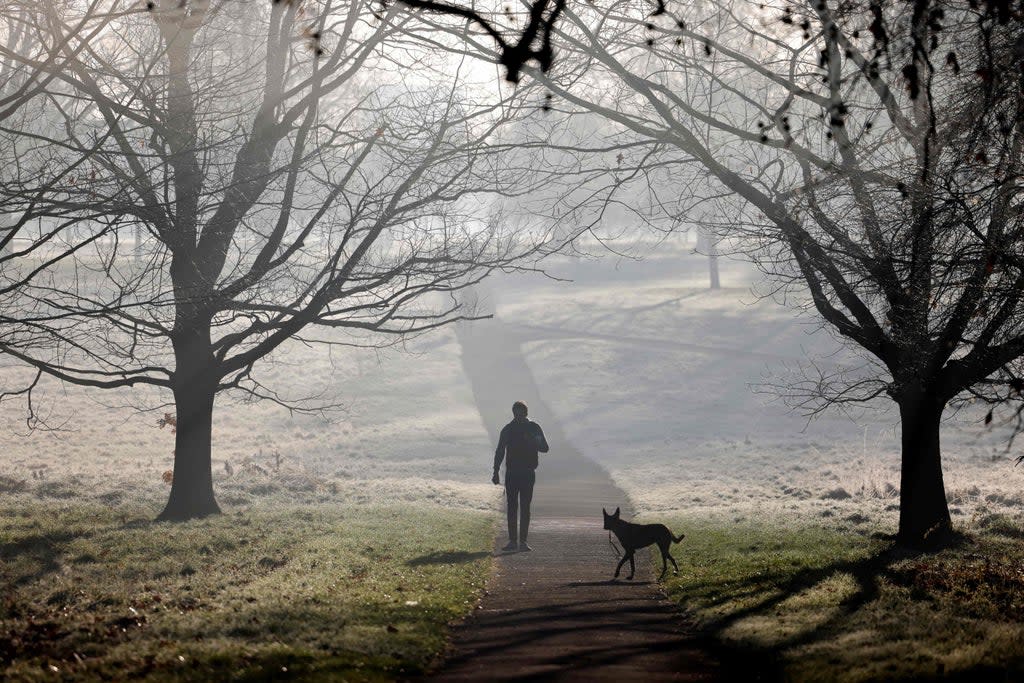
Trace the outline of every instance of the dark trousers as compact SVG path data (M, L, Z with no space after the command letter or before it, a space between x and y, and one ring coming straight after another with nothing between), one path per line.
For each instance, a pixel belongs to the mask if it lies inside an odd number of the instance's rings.
M535 472L531 470L518 471L510 470L506 472L505 483L507 502L507 513L509 537L512 542L526 543L530 519L530 509L535 481ZM519 532L517 535L517 516L519 523Z

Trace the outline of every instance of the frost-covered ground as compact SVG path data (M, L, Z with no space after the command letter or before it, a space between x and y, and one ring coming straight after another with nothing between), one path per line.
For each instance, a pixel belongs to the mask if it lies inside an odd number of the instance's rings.
M898 482L898 432L893 411L882 401L868 413L830 412L809 423L773 396L755 393L751 387L811 359L826 367L858 364L857 358L814 324L769 300L758 300L749 290L759 277L745 264L722 262L723 290L708 291L705 259L678 242L651 250L644 260L557 258L550 272L571 282L524 276L497 278L479 292L484 310L491 307L518 338L541 393L576 447L603 464L643 513L700 513L731 519L768 514L854 525L873 521L894 525ZM447 329L414 341L407 351L325 350L293 344L264 369L260 380L286 397L319 394L346 407L330 419L290 413L270 403L246 404L219 398L215 413L214 468L219 501L230 511L275 496L314 498L325 502L420 501L477 509L496 507L499 493L486 479L493 450L462 369L456 335ZM157 506L168 488L160 476L172 466L173 435L156 424L164 408L140 414L129 405L157 406L160 398L151 394L89 390L49 382L37 392L36 403L59 432L27 432L17 403L0 403L0 493L19 490L56 499L89 494L115 504L140 496ZM959 520L988 512L1017 513L1024 502L1024 467L1013 468L1013 454L1004 453L1006 431L985 429L976 410L949 421L943 435L946 482L953 512ZM18 370L2 367L0 386L11 386Z
M319 416L290 413L269 402L248 404L219 397L215 412L213 459L218 500L229 510L270 496L303 497L344 502L382 502L417 501L480 509L496 506L497 493L487 479L492 449L462 371L454 332L443 331L411 342L408 350L325 349L293 344L265 369L259 379L288 398L323 394L323 402L343 404L345 410L331 414L329 423ZM47 382L35 399L50 424L63 430L27 432L23 408L13 403L0 404L0 491L20 490L58 499L84 495L99 496L112 504L138 497L160 501L168 488L161 475L172 467L173 434L156 426L164 408L140 414L128 404L155 406L160 398L140 392L91 390ZM18 371L9 367L0 369L0 385L12 383Z
M751 285L761 279L748 265L722 262L723 290L709 291L705 259L676 244L657 247L643 261L562 259L551 267L553 275L574 280L566 283L538 278L496 281L483 298L510 327L528 337L522 348L540 390L576 447L598 460L644 513L684 511L738 519L767 514L831 519L840 526L874 521L895 525L899 478L897 414L881 399L873 411L830 412L810 422L774 397L751 390L771 377L787 377L810 358L822 367L864 365L811 319L751 294ZM1013 468L1013 456L1005 453L1007 432L984 429L977 409L948 420L943 433L946 482L952 511L959 519L988 512L1017 512L1024 501L1024 468Z

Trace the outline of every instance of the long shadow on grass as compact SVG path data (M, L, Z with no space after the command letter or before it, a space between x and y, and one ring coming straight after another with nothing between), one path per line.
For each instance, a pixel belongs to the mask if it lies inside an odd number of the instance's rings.
M464 551L436 551L412 559L405 562L409 566L419 566L439 564L462 564L472 562L492 555L492 553L487 551L472 552Z
M81 532L73 532L63 531L29 535L7 543L0 544L0 562L9 563L17 559L31 558L38 565L34 572L18 575L13 580L13 585L22 585L41 578L60 570L60 565L58 561L64 553L69 542L77 538L86 537L92 534Z
M31 558L37 565L34 571L17 574L11 580L12 585L19 586L44 578L51 574L61 571L62 567L60 560L65 559L75 564L95 562L96 558L87 552L77 557L70 557L69 545L77 540L93 538L111 528L108 523L98 522L93 529L77 529L70 531L52 531L26 535L11 541L0 544L0 562L10 563L17 559ZM126 530L146 528L154 523L146 518L126 521L112 528Z
M721 595L713 600L701 599L705 606L721 605L740 598L752 598L759 595L764 595L747 606L703 623L701 629L710 648L726 661L740 657L749 657L753 652L765 662L773 663L771 668L781 678L780 655L789 648L831 640L835 635L835 627L848 619L862 607L876 599L879 594L879 580L886 577L895 578L891 570L892 564L919 554L900 547L888 546L862 558L838 561L819 567L806 568L794 573L783 571L758 575L756 582L731 581L696 586L689 590L682 590L675 597L683 603L696 599L695 593L705 593L710 588ZM777 614L784 602L828 579L840 575L853 576L856 586L852 594L841 601L831 616L774 643L768 648L751 643L730 644L725 637L728 628L747 618Z

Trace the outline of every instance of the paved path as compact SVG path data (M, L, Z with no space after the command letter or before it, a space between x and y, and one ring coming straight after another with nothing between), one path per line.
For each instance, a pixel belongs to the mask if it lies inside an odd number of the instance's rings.
M609 582L617 559L602 528L601 508L621 506L628 515L628 501L601 467L570 446L554 416L542 400L520 350L519 340L496 319L459 330L464 365L483 419L495 444L498 430L509 420L512 400L524 400L530 408L530 416L543 426L552 451L541 457L529 540L533 553L499 554L497 571L478 610L454 631L452 653L434 681L675 681L715 679L718 666L706 654L676 608L664 598L650 573L646 556L640 557L635 581ZM488 463L481 463L481 477L488 477ZM501 533L494 546L499 547L508 540Z

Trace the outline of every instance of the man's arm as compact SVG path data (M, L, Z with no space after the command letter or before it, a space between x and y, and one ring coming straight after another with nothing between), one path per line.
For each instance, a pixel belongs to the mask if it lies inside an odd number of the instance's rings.
M505 456L507 446L508 434L507 426L501 430L497 447L495 452L492 482L498 484L499 469Z
M546 453L549 451L549 447L542 429L538 423L534 423L537 432L535 436L536 436L538 448L538 451L542 453Z

